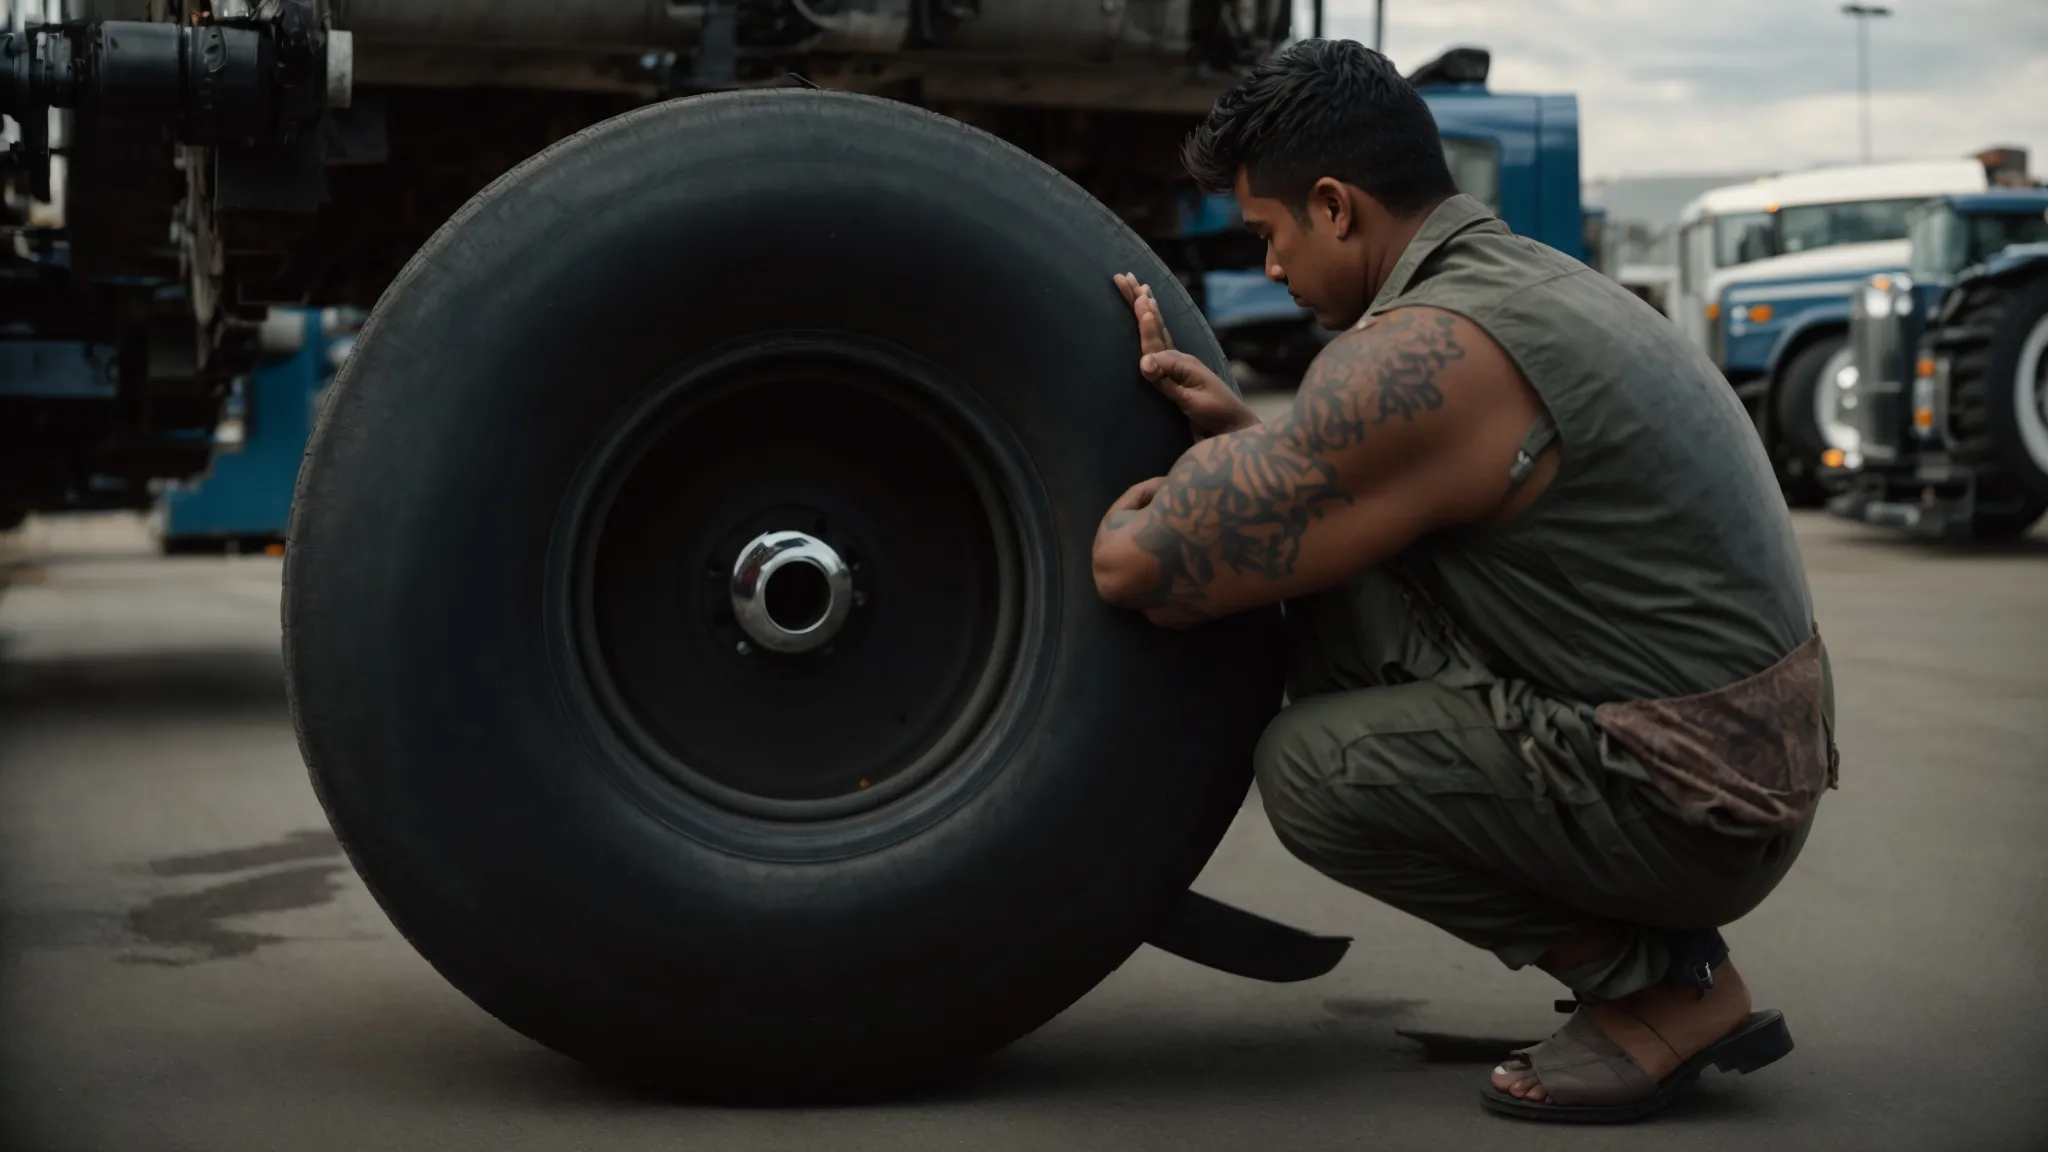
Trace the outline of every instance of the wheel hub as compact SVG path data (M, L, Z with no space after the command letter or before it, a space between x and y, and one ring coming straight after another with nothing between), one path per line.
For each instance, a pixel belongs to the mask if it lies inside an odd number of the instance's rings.
M839 634L857 601L850 568L832 546L804 532L788 531L761 534L743 548L732 572L730 597L734 619L753 644L774 653L797 654L820 650Z

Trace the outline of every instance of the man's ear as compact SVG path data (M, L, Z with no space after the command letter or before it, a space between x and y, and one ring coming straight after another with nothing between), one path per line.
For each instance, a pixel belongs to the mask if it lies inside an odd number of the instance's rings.
M1322 218L1321 223L1327 223L1339 240L1347 238L1353 230L1354 224L1353 206L1345 186L1335 178L1325 177L1318 180L1311 190L1309 198L1311 213Z

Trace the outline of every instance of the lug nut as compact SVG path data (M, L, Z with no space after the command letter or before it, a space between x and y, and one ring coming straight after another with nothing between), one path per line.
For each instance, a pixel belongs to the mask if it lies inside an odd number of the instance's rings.
M736 652L742 656L746 656L751 655L754 650L753 645L748 640L739 640L736 645Z

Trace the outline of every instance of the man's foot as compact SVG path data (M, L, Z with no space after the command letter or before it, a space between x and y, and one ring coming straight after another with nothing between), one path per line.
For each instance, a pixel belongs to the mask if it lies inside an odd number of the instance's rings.
M1703 995L1658 983L1614 1002L1581 1006L1590 1023L1638 1062L1652 1079L1661 1083L1686 1061L1751 1021L1752 996L1731 962L1723 962L1714 972L1714 987ZM1535 1070L1510 1063L1496 1068L1491 1078L1494 1088L1520 1099L1539 1103L1547 1098Z

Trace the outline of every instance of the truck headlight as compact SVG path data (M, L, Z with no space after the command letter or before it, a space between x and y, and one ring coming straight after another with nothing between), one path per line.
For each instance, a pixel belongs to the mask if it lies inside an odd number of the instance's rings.
M1873 318L1884 318L1892 313L1892 302L1888 291L1873 287L1866 289L1863 294L1863 302L1865 314Z

